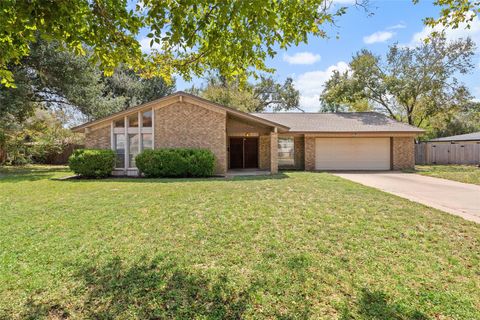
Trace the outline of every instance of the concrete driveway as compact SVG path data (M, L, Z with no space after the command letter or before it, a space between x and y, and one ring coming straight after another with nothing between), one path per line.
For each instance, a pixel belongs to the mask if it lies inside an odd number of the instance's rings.
M368 186L432 207L452 214L460 216L468 220L480 223L480 186L443 179L419 175L411 173L389 172L341 172L334 175Z

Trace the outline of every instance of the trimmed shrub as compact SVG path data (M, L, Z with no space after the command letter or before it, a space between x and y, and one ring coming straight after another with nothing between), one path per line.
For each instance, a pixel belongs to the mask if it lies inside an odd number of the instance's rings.
M204 149L176 148L168 148L170 149L145 150L135 157L135 161L137 168L147 177L205 177L214 175L215 163L215 156L210 150Z
M115 165L115 153L111 150L89 149L76 149L69 158L69 166L72 171L82 176L92 178L100 178L109 176L113 170Z

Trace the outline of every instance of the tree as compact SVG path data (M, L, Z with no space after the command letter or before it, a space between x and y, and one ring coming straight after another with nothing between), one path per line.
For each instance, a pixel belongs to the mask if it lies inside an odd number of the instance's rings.
M299 106L299 102L300 96L299 91L294 86L292 78L287 78L283 84L277 83L274 81L272 77L267 77L261 76L259 82L253 86L253 95L259 102L256 112L260 112L270 108L273 112L284 110L282 111L298 110L303 111Z
M440 15L438 18L428 17L424 20L424 24L434 29L438 27L456 29L462 25L466 28L470 28L471 24L480 12L480 1L474 0L434 0L434 5L441 7ZM413 0L414 3L417 3L421 0ZM434 33L438 35L438 32Z
M299 106L299 91L294 87L292 78L287 78L283 84L275 82L271 77L261 76L259 82L255 84L248 83L244 85L240 85L239 81L229 81L220 76L213 76L208 79L206 87L200 88L193 87L189 91L211 101L240 110L246 112L261 112L268 109L275 111L301 110Z
M332 6L333 0L290 1L264 0L238 1L234 0L216 1L177 1L167 0L117 1L95 0L48 1L34 0L29 1L1 0L0 8L0 84L11 85L15 82L10 68L20 62L31 53L30 45L40 39L50 41L55 40L65 42L66 49L83 56L91 49L90 60L101 67L107 75L112 75L116 67L123 65L142 73L145 77L160 76L167 82L175 72L189 81L192 75L201 76L205 70L217 70L227 78L238 77L244 81L255 71L271 71L265 64L266 58L275 56L277 50L307 42L309 36L326 37L325 26L334 23L335 19L346 12L346 7ZM143 53L138 37L146 30L153 50L148 54ZM368 0L358 0L362 6Z
M418 126L428 126L428 120L438 114L449 111L462 109L471 103L472 98L467 88L458 81L455 75L469 73L474 67L472 60L475 49L474 43L469 39L460 39L456 41L448 42L443 38L433 38L430 42L421 44L416 48L402 47L395 45L391 46L385 60L366 50L361 51L355 55L349 65L351 69L342 74L336 72L326 84L320 98L323 104L330 107L341 106L347 106L355 110L376 110L387 114L393 118Z
M102 77L106 87L103 90L103 96L110 96L114 98L119 98L124 99L123 109L127 109L134 106L166 96L173 93L175 89L175 81L169 81L168 85L161 77L143 78L132 70L119 66L111 77Z
M424 137L421 138L428 140L432 138L456 135L480 131L480 103L471 101L473 102L465 105L465 107L459 110L451 110L448 112L438 114L429 120L429 125L430 129Z
M87 57L78 56L62 49L60 43L40 41L32 44L30 56L23 59L21 64L14 66L11 70L16 82L17 88L0 87L0 116L5 117L8 113L21 122L32 115L37 108L53 109L71 109L84 115L91 119L95 119L132 106L170 94L174 89L174 84L168 85L163 79L156 77L148 79L141 79L139 75L120 66L115 71L112 77L104 77L99 69L89 63Z
M37 109L32 116L22 122L8 121L4 121L7 119L0 119L0 164L8 163L14 165L20 165L30 163L33 161L39 163L46 163L55 156L62 153L68 145L77 145L82 143L82 137L68 129L64 127L61 112L53 112L41 109Z
M78 56L62 50L60 43L40 41L32 44L30 55L24 58L21 63L10 68L15 80L17 88L0 87L0 116L4 117L8 114L13 115L16 120L21 122L32 115L37 108L66 108L71 107L90 118L97 118L121 109L124 103L124 98L113 98L106 94L101 72L89 63L86 57Z

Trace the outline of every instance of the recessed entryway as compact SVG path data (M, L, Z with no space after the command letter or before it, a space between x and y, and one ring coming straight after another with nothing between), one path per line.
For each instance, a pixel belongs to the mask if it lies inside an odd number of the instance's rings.
M258 168L258 137L231 137L229 145L230 165L230 169Z

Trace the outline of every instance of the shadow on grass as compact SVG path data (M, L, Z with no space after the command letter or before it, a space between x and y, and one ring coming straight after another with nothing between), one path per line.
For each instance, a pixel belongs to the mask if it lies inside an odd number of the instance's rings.
M69 298L59 297L55 300L46 301L40 296L33 295L24 305L20 314L22 319L67 319L79 317L86 319L240 319L250 316L255 317L255 313L260 311L264 316L277 319L306 319L311 317L312 302L305 298L304 291L306 272L309 262L302 258L293 258L288 261L288 268L299 282L292 293L292 283L278 278L273 283L260 276L242 282L237 275L206 268L197 268L179 263L176 259L160 255L152 259L142 257L134 262L126 263L117 257L103 264L73 265L79 270L72 276L79 285L69 294ZM279 302L280 304L260 298L265 294L269 296L282 295L288 291L288 301L294 301L294 303Z
M240 319L250 303L253 287L245 289L240 289L225 275L203 273L193 270L188 270L171 261L160 258L127 266L117 257L102 267L82 267L76 277L86 285L75 292L75 296L82 299L84 304L74 309L84 318L91 319L115 319L119 318L152 319L191 319L195 318L210 319ZM34 303L30 301L24 306L25 313L21 316L28 319L49 318L69 318L71 315L68 310L57 303Z
M102 179L73 178L60 180L57 181L64 182L76 183L95 182L118 182L141 183L168 183L191 182L208 182L219 181L232 182L247 181L270 180L274 180L290 178L287 174L281 173L273 175L243 176L227 177L220 177L198 178L155 178L133 177L110 177Z
M55 176L60 172L69 172L68 167L60 166L55 167L45 166L2 166L0 169L0 183L5 182L9 182L34 181L53 178Z
M431 319L419 311L413 310L415 311L408 310L402 305L390 302L387 294L380 290L372 291L364 287L361 291L359 300L353 308L346 306L342 311L341 320L354 319L377 320L426 320Z

